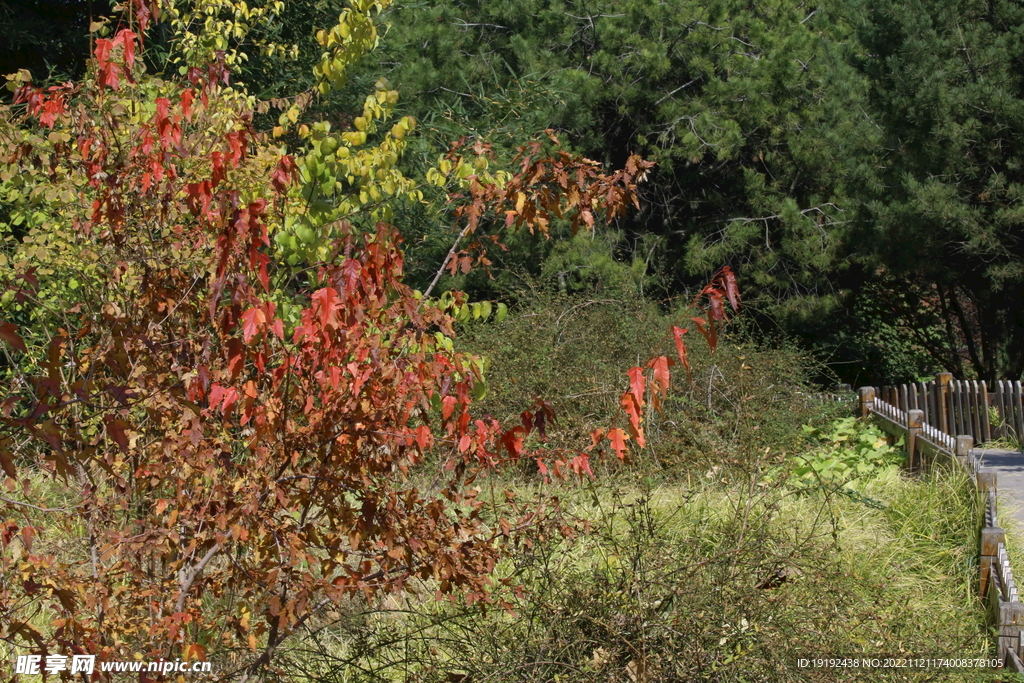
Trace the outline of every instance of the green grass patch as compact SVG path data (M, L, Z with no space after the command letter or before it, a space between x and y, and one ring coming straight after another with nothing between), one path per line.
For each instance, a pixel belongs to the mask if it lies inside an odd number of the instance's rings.
M975 593L977 569L973 501L966 478L952 471L910 479L891 466L858 487L875 506L824 488L811 493L755 479L724 484L713 475L693 482L650 485L650 479L626 474L583 486L559 487L565 516L576 520L581 531L570 539L554 535L516 548L498 572L517 587L497 591L513 605L514 613L433 601L428 595L381 610L360 609L308 635L289 656L320 681L707 681L934 680L937 671L814 671L796 667L798 657L826 656L871 657L984 657L991 647ZM991 673L942 671L943 680L991 680Z

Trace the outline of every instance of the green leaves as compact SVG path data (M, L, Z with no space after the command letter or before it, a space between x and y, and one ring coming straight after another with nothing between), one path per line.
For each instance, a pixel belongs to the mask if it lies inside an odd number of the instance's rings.
M803 431L809 442L809 452L792 457L792 475L805 483L820 482L835 484L846 484L859 478L869 478L888 468L898 465L904 461L905 456L899 449L903 442L891 446L879 428L852 417L836 420L828 431L804 425Z

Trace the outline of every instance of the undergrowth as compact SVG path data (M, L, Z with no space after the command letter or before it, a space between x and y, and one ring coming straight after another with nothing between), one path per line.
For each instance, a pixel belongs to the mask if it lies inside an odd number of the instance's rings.
M944 472L913 481L890 467L862 486L862 492L881 504L872 507L841 495L797 495L785 485L762 486L757 480L725 486L714 480L656 485L630 475L560 490L566 512L590 524L572 539L552 538L516 549L497 574L512 578L516 588L500 588L515 613L412 598L386 611L356 610L345 618L310 634L290 657L318 681L594 681L781 681L834 680L836 673L797 668L797 658L819 656L985 656L990 649L972 584L976 569L971 500L962 476ZM844 672L842 680L931 680L935 671L876 671ZM944 680L991 680L989 673L957 672Z
M647 414L648 446L622 464L609 455L594 460L596 480L544 483L529 463L483 484L482 497L510 488L522 497L554 494L577 533L522 538L495 573L495 596L509 601L512 611L435 601L427 583L417 595L370 607L357 602L314 623L288 657L288 670L325 683L377 681L482 683L486 681L647 683L685 681L934 680L937 670L819 670L797 667L798 657L832 656L988 656L991 646L977 594L976 503L963 473L941 470L913 478L900 471L901 454L865 423L848 418L850 404L817 402L804 378L813 374L813 362L789 348L764 349L739 336L725 339L714 356L693 343L691 380L675 367L672 396L661 415ZM548 447L580 447L592 427L614 412L626 369L666 350L659 332L680 316L650 305L611 300L553 298L511 314L506 324L479 324L463 331L462 344L491 358L490 393L482 407L501 419L513 419L539 395L553 403L559 420L549 433ZM994 680L992 671L941 671L942 681Z
M595 458L596 480L545 482L529 464L479 482L485 513L493 521L508 489L521 497L556 496L570 536L543 531L518 539L494 574L494 596L508 602L510 609L436 601L429 581L418 586L419 594L385 598L373 605L357 598L319 610L281 654L279 679L323 683L474 683L516 681L527 683L667 683L679 681L812 681L995 680L993 672L885 669L835 671L797 667L799 657L986 657L992 651L977 593L976 501L962 472L940 470L912 478L900 470L900 453L864 423L845 416L850 406L816 402L805 379L813 370L809 359L789 349L763 349L740 337L725 338L714 357L693 343L691 381L675 367L673 395L661 414L647 414L648 446L621 463L609 455ZM592 427L614 411L627 368L659 352L660 332L676 317L654 306L599 300L551 300L510 316L506 324L475 325L461 341L491 358L490 393L483 407L501 419L512 419L538 395L553 402L559 419L549 433L548 447L579 447ZM30 491L11 493L44 507L69 505L41 481Z

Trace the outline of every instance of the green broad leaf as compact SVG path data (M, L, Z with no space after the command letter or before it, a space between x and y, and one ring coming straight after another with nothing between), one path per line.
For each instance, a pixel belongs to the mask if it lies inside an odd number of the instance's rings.
M312 229L308 226L304 225L300 225L296 230L296 235L301 242L306 245L312 244L315 238L315 235Z
M500 323L504 321L507 315L508 309L507 305L503 303L498 303L497 306L496 322Z
M485 398L488 392L487 382L479 379L473 386L470 393L473 399L477 400L481 400Z

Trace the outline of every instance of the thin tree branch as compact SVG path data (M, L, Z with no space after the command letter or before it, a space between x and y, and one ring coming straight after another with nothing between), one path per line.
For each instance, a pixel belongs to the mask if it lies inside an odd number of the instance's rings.
M456 252L457 248L461 241L470 231L470 225L467 225L460 233L453 244L443 262L427 289L423 294L420 305L422 306L422 301L426 299L430 295L450 261Z
M203 557L182 580L176 605L175 613L180 613L184 610L184 606L190 589L207 564L211 561L216 554L222 550L224 546L222 542L216 542L207 552ZM234 530L229 530L225 537L224 544L230 539Z

